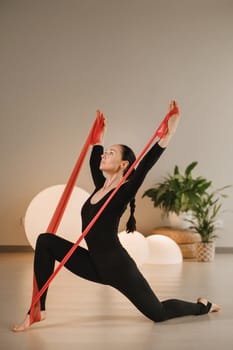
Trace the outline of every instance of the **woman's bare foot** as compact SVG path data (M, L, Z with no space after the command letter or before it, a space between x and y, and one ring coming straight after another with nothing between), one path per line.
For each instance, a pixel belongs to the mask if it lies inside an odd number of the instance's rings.
M30 315L26 315L25 319L18 325L15 325L12 330L16 332L19 332L28 330L31 325L30 324ZM46 318L46 311L41 311L41 316L40 320L34 322L39 322L45 320Z
M221 306L217 304L211 303L211 306L209 312L219 312L221 310ZM197 302L199 302L207 306L208 302L208 300L204 298L199 298L198 297Z

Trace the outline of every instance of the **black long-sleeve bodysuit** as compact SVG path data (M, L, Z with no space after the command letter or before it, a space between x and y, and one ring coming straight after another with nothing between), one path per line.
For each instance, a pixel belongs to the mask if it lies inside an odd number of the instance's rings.
M173 299L160 302L130 256L120 243L118 236L118 227L120 219L126 208L131 198L135 196L147 173L156 162L164 150L156 143L144 157L129 180L122 185L91 229L85 238L89 250L87 250L79 246L64 266L69 270L81 277L99 283L109 285L117 289L122 293L146 316L154 321L163 321L172 318L187 315L196 315L203 314L208 312L208 308L200 303L194 303ZM61 261L72 246L74 244L56 235L45 233L39 235L36 246L34 264L34 269L39 290L42 287L54 270L55 261ZM104 184L105 178L99 168L103 147L98 145L93 147L90 162L91 171L95 186L95 190L83 206L81 214L82 216L82 230L86 227L112 192L112 190L108 193L99 201L95 204L91 204L91 198ZM41 306L41 310L45 310L46 291L40 300Z

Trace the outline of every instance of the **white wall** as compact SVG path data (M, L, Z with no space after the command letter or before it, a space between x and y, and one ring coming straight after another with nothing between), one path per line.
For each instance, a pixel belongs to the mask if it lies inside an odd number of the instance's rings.
M54 184L65 183L80 151L98 108L105 112L109 123L105 143L127 143L138 153L146 143L166 112L169 99L176 98L180 104L182 119L179 129L168 150L148 176L138 195L137 208L138 229L143 233L160 224L160 214L148 199L140 199L143 191L166 175L177 163L182 169L194 159L199 162L196 173L213 180L214 187L232 183L232 134L233 120L232 116L233 48L233 1L220 0L28 0L9 0L0 2L0 31L1 53L0 79L1 83L0 100L1 109L0 148L1 162L0 245L26 245L27 240L20 220L32 198L41 190ZM224 219L224 228L217 242L218 246L233 246L232 224L232 214L225 214ZM92 187L87 161L77 184L90 192ZM231 210L233 202L232 190L229 197L224 206Z

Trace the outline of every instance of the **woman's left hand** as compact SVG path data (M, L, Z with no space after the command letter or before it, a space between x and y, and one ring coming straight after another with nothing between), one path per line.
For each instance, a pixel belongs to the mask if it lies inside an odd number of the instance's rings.
M169 118L168 123L168 129L167 134L173 135L175 132L179 123L180 117L178 105L176 101L175 100L171 101L171 102L169 107L170 111L175 110L177 111Z
M179 110L177 102L173 100L174 101L171 101L169 108L169 112L173 113L172 114L170 118L168 120L168 128L166 133L158 142L158 143L162 148L166 148L168 145L171 139L174 134L179 123L180 117ZM175 112L172 112L173 111Z

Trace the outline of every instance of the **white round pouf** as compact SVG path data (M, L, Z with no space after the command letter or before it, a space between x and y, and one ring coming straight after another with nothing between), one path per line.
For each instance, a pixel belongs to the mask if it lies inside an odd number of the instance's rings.
M30 203L26 211L24 222L25 233L30 244L34 249L35 247L36 241L39 234L46 232L47 228L66 186L67 185L54 185L43 190L34 197ZM56 233L72 242L76 242L82 232L81 231L81 210L82 206L89 196L89 193L75 185L72 192L58 229ZM86 243L82 239L80 246L86 247Z
M119 233L119 237L120 241L123 246L128 252L133 259L135 260L136 264L140 266L141 265L148 259L149 252L148 243L145 237L140 233L136 231L132 233L126 233L126 231L123 231Z
M152 235L147 237L146 239L148 243L149 251L149 256L146 262L146 263L151 264L178 264L182 263L183 259L181 251L178 245L175 241L168 237L163 235L155 234L157 235Z

